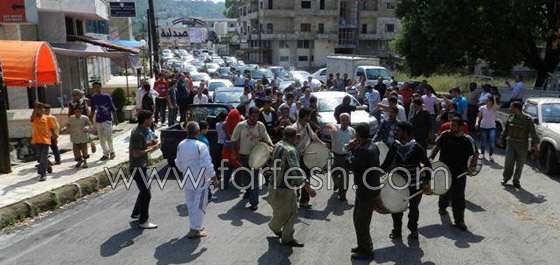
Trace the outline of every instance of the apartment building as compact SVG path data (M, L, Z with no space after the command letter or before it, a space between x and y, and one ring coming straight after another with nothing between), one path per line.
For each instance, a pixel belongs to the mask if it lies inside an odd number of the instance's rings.
M292 65L298 67L319 67L325 65L327 56L334 53L371 55L382 57L390 56L389 42L394 39L399 27L394 11L396 0L246 0L244 5L238 9L238 15L240 39L240 49L238 55L247 61L288 67Z

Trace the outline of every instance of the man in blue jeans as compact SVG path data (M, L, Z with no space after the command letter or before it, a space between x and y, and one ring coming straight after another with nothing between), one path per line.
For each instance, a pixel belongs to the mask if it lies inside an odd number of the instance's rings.
M234 150L239 150L239 154L235 154L231 155L234 160L239 156L241 164L243 168L237 171L243 175L242 179L246 182L249 181L249 183L243 183L243 187L249 185L247 192L251 206L250 207L251 211L256 211L258 208L258 194L259 188L258 177L259 169L257 168L253 169L249 167L248 162L249 155L251 151L259 142L263 142L272 147L273 144L264 124L259 121L260 115L260 110L256 107L249 108L249 114L248 119L237 124L233 132L231 139ZM249 174L249 170L252 170L253 174Z

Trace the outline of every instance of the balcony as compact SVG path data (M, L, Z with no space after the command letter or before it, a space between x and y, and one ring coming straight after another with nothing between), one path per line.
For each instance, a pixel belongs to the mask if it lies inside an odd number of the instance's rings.
M335 33L317 33L316 35L316 39L326 39L335 40L337 38L337 34Z
M105 0L36 0L37 4L37 10L40 12L49 12L64 13L65 15L93 20L108 20L109 16L108 9L108 2Z
M337 10L315 10L299 9L295 10L291 9L265 9L259 11L262 16L266 17L275 18L302 17L306 16L323 17L336 17L338 13L337 14Z
M359 39L362 40L375 40L379 39L378 35L373 33L369 33L365 34L359 34Z

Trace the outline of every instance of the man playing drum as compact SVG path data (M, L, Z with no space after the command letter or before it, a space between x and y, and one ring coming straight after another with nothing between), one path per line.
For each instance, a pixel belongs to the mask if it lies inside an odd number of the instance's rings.
M296 147L299 154L301 168L303 169L305 174L308 180L310 177L310 169L305 166L303 162L303 156L306 148L313 142L321 142L317 136L313 131L309 123L311 116L312 111L309 107L304 107L299 110L298 116L298 121L289 127L295 128L299 138L295 142ZM311 208L310 197L305 189L301 191L300 206L307 209Z
M422 181L424 190L428 192L429 188L430 174L426 171L422 172L420 169L421 163L426 167L432 167L423 147L412 138L412 125L408 122L398 122L396 128L396 139L391 145L386 158L381 167L384 171L388 172L396 168L395 172L401 176L411 179L408 187L410 194L414 194L420 190L421 181ZM418 207L420 203L422 195L421 194L409 200L408 227L410 231L410 238L417 239L418 235L417 229L418 227L419 211ZM392 213L393 225L393 229L389 237L393 239L402 237L402 225L403 213ZM390 174L389 177L399 177L399 176Z
M346 201L346 194L348 187L348 176L349 172L345 165L346 156L348 151L343 147L355 138L355 130L349 126L351 122L351 116L347 113L342 113L339 118L340 122L340 125L327 125L327 128L331 136L331 148L334 158L331 172L334 184L334 191L338 192L338 196L341 201Z
M281 238L282 244L288 245L294 247L302 247L305 245L297 241L293 238L294 230L294 224L298 214L297 196L296 189L305 182L304 188L312 198L316 196L316 192L309 187L309 183L300 169L299 159L297 150L294 144L297 138L296 130L290 126L283 131L284 139L277 143L273 149L271 158L273 171L272 180L269 184L269 197L273 212L269 227L275 234Z
M464 222L465 198L466 177L462 177L458 178L458 176L466 172L469 176L471 171L476 168L478 157L478 151L474 141L471 136L463 133L462 128L464 121L458 117L451 118L451 129L442 133L436 140L436 145L430 154L430 159L434 159L436 155L441 149L440 161L444 163L449 167L452 178L450 190L444 195L440 196L439 203L439 215L447 215L446 209L451 199L452 207L455 224L461 231L466 231L467 227ZM468 161L470 156L473 156L469 166Z
M371 220L374 209L374 202L376 197L379 193L380 177L380 171L370 169L379 167L379 150L369 136L369 126L366 124L360 124L355 128L356 134L356 139L348 144L348 148L352 154L349 157L349 169L354 172L354 182L357 187L355 203L353 215L353 221L356 233L358 246L350 250L355 254L351 255L353 259L363 259L370 260L374 258L373 249L373 245L370 233L370 228Z
M252 169L248 166L249 155L251 151L259 142L263 142L273 147L271 139L267 132L264 124L259 121L260 111L256 106L249 109L249 116L247 120L240 122L235 128L231 140L234 147L233 150L239 150L239 158L241 165L246 168L237 172L243 174L241 179L245 181L249 181L248 193L250 205L251 203L250 209L255 212L258 208L258 193L259 187L258 178L259 169ZM237 158L237 154L233 153L232 157L235 161ZM243 186L248 185L245 182ZM253 174L248 171L252 170ZM255 177L251 179L251 175Z

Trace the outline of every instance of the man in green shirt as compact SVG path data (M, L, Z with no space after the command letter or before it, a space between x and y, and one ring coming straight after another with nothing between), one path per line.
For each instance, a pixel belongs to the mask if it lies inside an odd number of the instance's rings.
M507 120L500 140L499 145L503 147L503 143L507 140L507 144L505 158L505 162L503 176L502 185L506 185L513 175L513 186L520 189L520 179L525 161L527 156L529 137L531 138L532 144L532 151L537 152L539 140L536 132L534 123L531 117L522 113L522 102L515 101L510 104L510 110L512 114Z
M294 144L297 139L297 132L295 128L287 126L284 130L284 139L277 143L273 149L271 158L273 171L272 180L269 184L269 197L273 212L272 218L269 224L269 228L281 239L282 244L294 247L302 247L305 245L297 241L293 238L294 230L294 224L298 214L297 194L296 191L303 183L305 189L311 197L316 197L316 192L310 186L305 174L300 168L298 152Z

